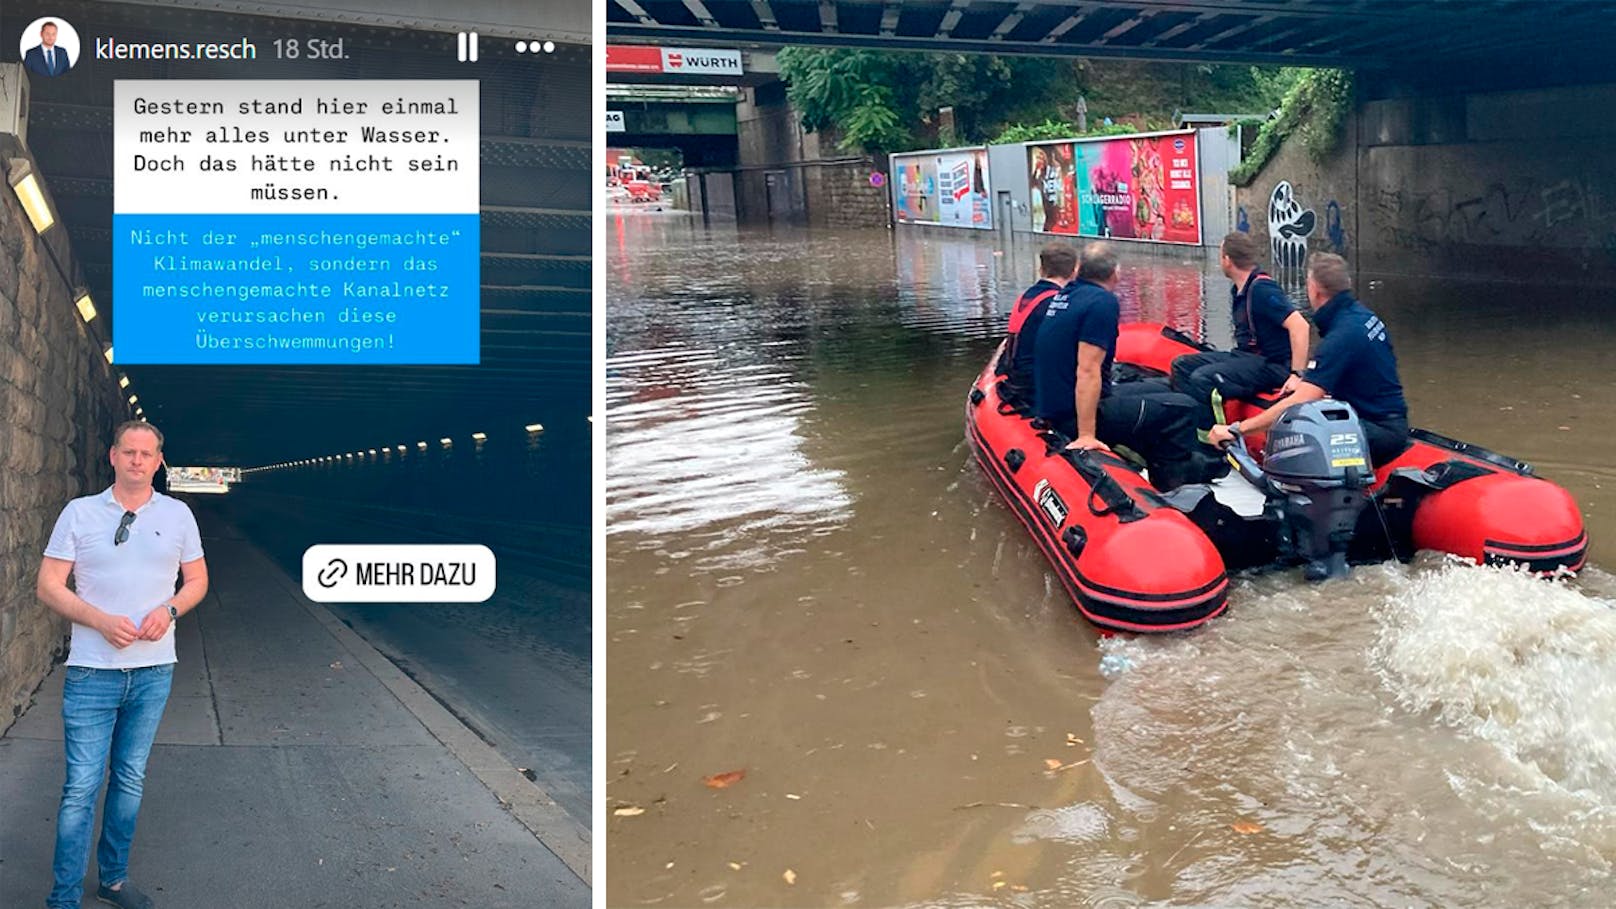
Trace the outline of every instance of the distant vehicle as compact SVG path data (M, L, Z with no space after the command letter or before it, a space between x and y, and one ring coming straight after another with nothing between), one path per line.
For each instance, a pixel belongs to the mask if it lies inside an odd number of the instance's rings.
M617 173L617 178L630 195L630 201L640 203L661 201L662 188L653 180L648 168L620 167Z
M630 154L608 149L607 175L610 199L615 202L638 203L660 203L671 194L672 188L667 172L655 170L636 159Z
M623 188L630 194L630 201L640 203L659 202L662 197L661 187L657 184L641 178L624 180Z

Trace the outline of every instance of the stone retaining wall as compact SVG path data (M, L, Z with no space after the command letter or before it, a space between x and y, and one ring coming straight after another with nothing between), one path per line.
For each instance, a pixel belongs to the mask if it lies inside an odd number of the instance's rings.
M816 227L841 228L883 227L891 225L890 198L885 188L876 188L870 182L870 175L875 169L873 162L828 164L814 169L810 177L808 209L810 225Z
M68 624L37 600L34 592L43 548L60 510L69 499L105 488L113 478L105 454L110 443L110 431L128 412L114 374L77 312L70 291L26 217L14 193L0 185L0 732L11 724L51 666L65 655ZM52 237L63 248L66 238Z

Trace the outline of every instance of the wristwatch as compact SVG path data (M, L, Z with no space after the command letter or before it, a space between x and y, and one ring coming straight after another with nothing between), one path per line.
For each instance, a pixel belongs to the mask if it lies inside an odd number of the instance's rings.
M177 620L179 613L177 609L172 602L166 602L164 605L166 606L171 620L171 622Z

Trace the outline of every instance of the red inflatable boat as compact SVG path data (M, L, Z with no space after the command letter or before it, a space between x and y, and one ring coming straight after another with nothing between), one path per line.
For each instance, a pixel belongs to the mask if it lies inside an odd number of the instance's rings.
M1138 633L1192 628L1220 614L1226 606L1227 569L1270 564L1276 551L1270 513L1241 517L1188 488L1163 497L1131 464L1109 453L1064 451L1065 439L1034 427L1030 418L1001 396L996 353L973 385L966 408L967 432L981 467L1046 556L1081 612L1096 626ZM1529 465L1422 430L1412 431L1410 448L1364 480L1371 505L1359 515L1349 552L1353 562L1411 558L1421 548L1451 553L1485 564L1517 563L1544 574L1578 570L1585 563L1587 538L1576 502L1564 489L1534 476ZM1159 324L1137 323L1122 326L1115 359L1146 375L1165 375L1173 357L1199 349L1191 339ZM1225 405L1229 420L1254 416L1261 404L1236 400ZM1263 439L1247 437L1249 449L1260 454Z
M1196 627L1225 609L1227 584L1223 560L1211 541L1187 516L1161 499L1140 473L1124 460L1105 452L1074 452L1063 449L1067 440L1037 429L1000 395L995 355L972 388L966 414L967 430L980 465L1015 514L1027 528L1081 612L1098 626L1128 631L1165 631Z

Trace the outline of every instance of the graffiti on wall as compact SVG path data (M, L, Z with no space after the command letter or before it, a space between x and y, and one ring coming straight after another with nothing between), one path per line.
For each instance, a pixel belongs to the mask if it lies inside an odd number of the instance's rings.
M1367 190L1366 207L1372 226L1389 244L1419 252L1432 252L1439 246L1500 243L1536 244L1544 240L1548 222L1560 217L1563 213L1557 209L1547 218L1543 218L1530 193L1510 187L1502 182L1492 182L1482 192L1445 190L1425 192L1383 187Z
M1391 244L1420 252L1431 252L1442 246L1467 245L1534 246L1582 249L1590 255L1603 248L1603 240L1616 226L1616 188L1602 183L1598 178L1584 174L1551 180L1492 181L1480 191L1447 189L1425 192L1383 187L1367 191L1367 212L1374 228Z
M1347 239L1343 224L1342 210L1339 204L1334 198L1327 203L1325 216L1326 236L1330 244L1330 251L1339 255L1346 255Z
M1305 284L1304 266L1308 248L1308 240L1315 228L1316 217L1312 210L1303 206L1289 181L1281 181L1274 188L1269 199L1267 217L1268 234L1271 247L1271 265L1276 279L1286 290L1294 295L1301 293Z

